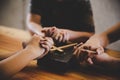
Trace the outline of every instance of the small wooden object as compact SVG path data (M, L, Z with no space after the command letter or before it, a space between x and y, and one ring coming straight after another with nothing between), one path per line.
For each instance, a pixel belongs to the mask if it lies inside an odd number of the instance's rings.
M63 52L62 48L63 49L67 48L77 45L77 43L71 43L73 44L69 44L64 46L57 47L53 46L53 49L50 49L50 51L54 51L57 50L61 52Z

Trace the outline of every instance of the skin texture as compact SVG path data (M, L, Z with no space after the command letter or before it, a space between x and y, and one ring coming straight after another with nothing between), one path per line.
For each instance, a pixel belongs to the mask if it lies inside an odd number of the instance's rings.
M34 35L30 41L28 42L27 43L26 47L23 49L10 56L7 58L0 61L0 79L4 80L8 78L18 72L22 69L31 61L35 59L41 58L47 54L49 50L52 46L53 44L53 40L50 38L43 38L37 35Z
M109 44L120 39L120 34L119 36L120 32L120 23L117 23L117 24L111 27L111 28L100 34L95 34L87 41L83 44L79 45L75 48L74 54L76 57L80 62L81 63L85 61L90 64L95 64L100 62L101 64L101 62L105 63L109 63L108 67L110 64L110 66L114 65L112 64L115 63L115 65L119 65L120 60L118 58L114 58L110 56L106 53L104 52L104 48Z
M42 28L41 23L41 19L42 19L40 15L36 14L32 14L32 13L28 15L27 21L28 25L28 28L31 33L32 34L36 34L44 36L48 36L51 37L58 42L64 42L68 41L75 42L82 42L80 41L84 42L90 37L94 34L91 32L86 32L74 31L67 29L61 29L57 28L54 26L51 27L50 25L49 28Z
M97 61L95 62L99 62L99 61L96 56L100 55L98 54L103 54L104 52L104 47L105 47L110 43L115 41L118 40L119 36L115 36L114 38L110 38L113 37L115 35L117 35L119 33L120 29L118 26L120 25L120 23L119 23L106 31L100 34L97 34L93 35L93 33L84 32L74 31L66 29L61 29L51 26L48 28L41 28L41 19L42 19L40 15L31 13L27 20L29 25L28 28L33 34L43 34L43 36L47 36L51 37L55 40L59 42L65 42L69 41L74 42L85 42L85 44L80 45L75 48L74 54L76 57L80 62L80 63L85 61L86 62L90 64L94 64L94 59L92 58L96 58ZM109 56L108 61L112 60L111 59ZM100 59L104 59L106 58L102 58ZM85 41L88 40L87 42ZM105 54L107 55L106 52ZM117 59L112 59L115 60Z

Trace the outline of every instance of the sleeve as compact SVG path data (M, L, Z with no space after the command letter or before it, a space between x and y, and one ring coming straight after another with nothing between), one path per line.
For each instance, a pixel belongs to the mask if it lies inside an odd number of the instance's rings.
M83 16L83 20L85 28L83 29L86 29L82 31L85 31L87 30L89 32L95 32L94 27L94 23L92 10L91 5L89 0L82 0L83 1L82 4L83 11L82 9Z
M31 0L31 7L29 8L31 8L30 12L36 14L40 14L38 15L42 14L42 4L41 0Z

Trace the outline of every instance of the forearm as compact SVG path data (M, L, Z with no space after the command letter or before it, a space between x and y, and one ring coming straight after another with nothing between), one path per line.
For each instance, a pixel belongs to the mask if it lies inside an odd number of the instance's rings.
M34 22L30 21L27 26L28 26L28 30L30 31L33 36L33 34L37 34L43 36L45 35L41 32L42 26L41 25Z
M22 69L31 61L37 57L39 56L32 53L34 53L30 47L26 47L26 48L11 56L5 59L0 62L0 76L1 74L0 79L1 77L5 78L13 75L18 72ZM43 50L42 48L40 53L43 53L44 52L44 48Z
M0 53L0 61L9 57L15 54L15 52L11 53Z
M107 37L109 43L115 42L116 41L120 39L120 22L110 28L101 34L104 35Z
M94 40L95 38L97 42L98 40L98 42L101 46L105 48L109 43L109 41L107 35L103 33L99 34L95 34L93 37L95 36Z
M74 31L65 29L65 32L66 30L69 35L69 41L74 42L84 42L89 39L89 36L90 38L93 34L94 33L86 32Z
M41 31L42 27L40 22L41 18L42 17L36 14L31 14L33 13L27 15L27 24L28 30L32 33L30 34L34 34L43 35L43 33L41 33Z
M109 44L119 39L120 39L120 34L119 36L120 32L120 23L116 24L118 25L113 26L109 29L98 35L99 38L98 38L102 46L105 47Z

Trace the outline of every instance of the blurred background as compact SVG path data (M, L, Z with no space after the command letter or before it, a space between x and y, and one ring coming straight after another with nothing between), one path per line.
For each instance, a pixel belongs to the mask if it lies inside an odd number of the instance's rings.
M26 25L27 27L26 23L27 15L29 13L30 7L29 9L30 5L30 0L0 0L0 25L10 27L19 28L17 29L22 29L26 30ZM120 6L120 0L90 0L91 2L92 7L93 11L94 22L96 27L95 26L96 33L98 33L102 32L118 22L120 22L120 9L119 4ZM120 40L114 43L115 44L111 44L107 47L109 48L120 51Z
M26 18L28 11L29 13L29 8L30 0L0 0L0 25L4 25L5 26L17 28L22 29L26 29Z

